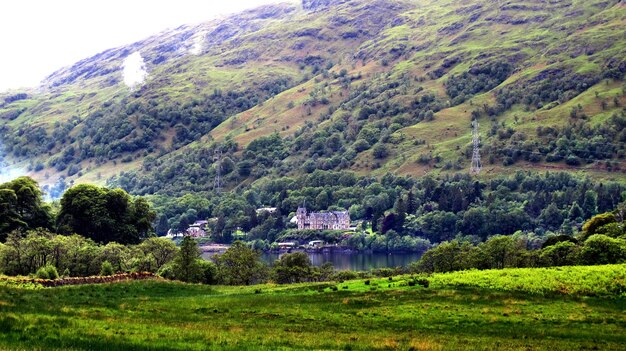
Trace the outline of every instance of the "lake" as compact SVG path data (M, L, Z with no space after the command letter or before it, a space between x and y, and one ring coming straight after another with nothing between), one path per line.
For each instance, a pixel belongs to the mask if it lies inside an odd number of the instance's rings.
M365 271L378 268L385 268L402 266L406 266L422 257L420 253L352 253L339 251L333 252L306 252L314 265L319 266L327 262L332 263L336 270L342 270ZM262 259L269 264L278 259L283 253L263 252ZM216 253L205 252L202 257L208 259Z

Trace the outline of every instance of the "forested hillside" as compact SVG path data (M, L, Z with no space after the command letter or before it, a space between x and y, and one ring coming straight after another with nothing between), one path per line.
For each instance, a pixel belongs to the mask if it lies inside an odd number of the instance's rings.
M11 92L0 98L1 140L7 163L27 169L37 178L51 184L58 178L103 182L121 170L137 172L137 177L161 178L151 191L156 192L181 179L193 180L197 171L215 173L211 151L220 146L236 174L227 187L269 175L301 174L315 169L416 175L464 172L470 163L470 119L479 119L486 174L509 173L519 168L585 170L607 177L621 177L624 152L626 40L623 36L626 5L619 1L512 1L495 3L482 0L454 1L332 1L274 4L196 26L182 26L125 47L109 50L51 74L40 90ZM145 79L127 83L127 58L138 53L145 66ZM191 158L184 168L163 178L163 166L183 154Z
M415 228L427 226L423 216L443 216L432 223L450 223L449 228L438 228L436 242L458 233L484 235L525 229L560 230L599 212L613 208L620 200L623 184L591 182L595 179L618 181L625 180L626 104L626 3L616 0L495 1L376 0L312 0L271 5L194 26L182 26L124 47L111 49L53 73L38 90L8 92L0 97L0 121L3 173L22 169L46 186L45 191L56 196L72 183L91 182L119 186L135 194L148 195L162 211L159 228L181 228L197 218L219 217L224 197L247 201L234 212L242 215L219 225L254 229L253 206L274 205L286 216L305 198L316 209L339 207L350 209L355 218L372 220L374 228L401 197L412 191L421 203L408 214L421 218ZM520 215L508 228L463 228L466 212L486 209L507 216ZM483 171L477 179L466 178L472 153L471 120L479 121ZM562 179L543 196L544 189L521 181L536 178L548 183L554 178ZM516 173L521 170L577 172L584 175ZM508 221L485 218L485 225L507 226ZM385 227L402 233L404 222ZM233 192L221 196L215 187L218 173L222 192ZM386 179L404 179L394 189ZM441 192L428 193L429 187ZM383 188L369 189L379 183Z

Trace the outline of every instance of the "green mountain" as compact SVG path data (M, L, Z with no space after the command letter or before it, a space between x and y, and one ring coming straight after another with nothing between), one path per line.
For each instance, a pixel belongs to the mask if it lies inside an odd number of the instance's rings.
M212 189L218 172L228 189L263 178L309 173L315 170L350 170L360 174L382 175L389 172L404 175L468 173L472 154L471 119L479 120L484 178L528 169L581 171L600 178L624 179L626 83L626 2L615 0L490 1L484 0L307 0L266 6L194 26L182 26L127 46L108 50L51 74L39 89L0 94L0 132L4 169L23 168L40 181L51 184L63 176L67 181L111 183L141 194L160 193L175 194Z

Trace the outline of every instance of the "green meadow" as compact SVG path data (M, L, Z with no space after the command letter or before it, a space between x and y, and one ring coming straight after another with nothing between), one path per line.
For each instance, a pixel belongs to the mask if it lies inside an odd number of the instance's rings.
M236 287L195 285L159 280L49 288L9 281L0 282L0 349L15 350L429 350L620 350L626 349L626 265L457 272L428 276L401 276L340 282Z

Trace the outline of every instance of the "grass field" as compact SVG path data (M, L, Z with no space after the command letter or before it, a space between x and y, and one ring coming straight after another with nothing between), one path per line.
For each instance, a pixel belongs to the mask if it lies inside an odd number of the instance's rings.
M43 289L34 287L0 286L0 349L139 350L289 350L293 349L392 350L623 350L626 346L626 297L624 288L626 265L452 273L429 276L429 288L410 283L414 278L409 276L348 282L289 285L266 285L247 287L214 287L162 281L149 281ZM510 284L517 279L520 284Z

